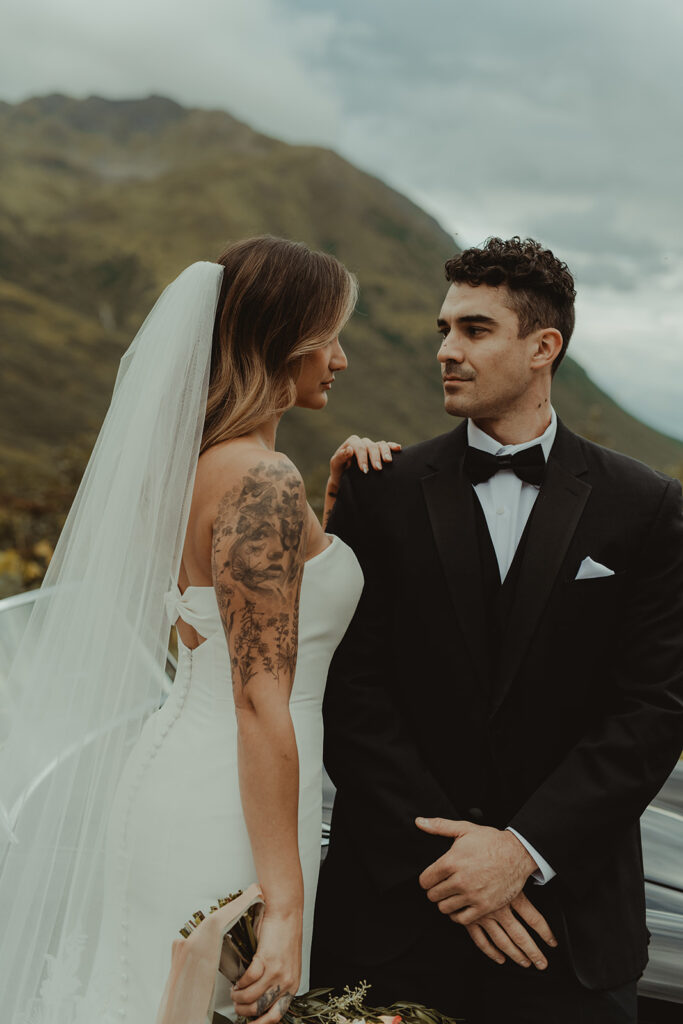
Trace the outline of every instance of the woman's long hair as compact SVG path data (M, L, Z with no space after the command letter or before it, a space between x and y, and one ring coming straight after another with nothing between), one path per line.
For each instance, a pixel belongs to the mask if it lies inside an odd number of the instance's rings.
M337 335L352 313L357 297L356 278L333 256L309 249L305 244L269 236L245 239L229 246L217 261L224 269L214 328L207 410L201 446L202 452L214 444L248 433L260 424L292 407L296 396L296 380L302 356L323 346Z

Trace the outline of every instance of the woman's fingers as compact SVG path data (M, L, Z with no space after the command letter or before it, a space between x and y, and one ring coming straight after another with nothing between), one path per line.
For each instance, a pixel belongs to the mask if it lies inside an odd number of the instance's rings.
M393 452L399 451L402 446L396 442L389 442L385 441L375 442L366 437L360 439L357 445L354 446L356 452L356 456L362 469L367 472L368 460L374 469L381 470L383 462L389 462L393 461Z
M486 934L480 926L476 924L467 926L466 928L475 945L489 958L502 965L505 961L505 955L491 943Z
M366 448L368 458L370 463L375 470L382 470L382 457L379 443L375 442L368 438L364 438L363 442Z
M252 1004L257 1005L259 1001L269 993L271 994L271 1003L278 993L275 992L278 986L270 975L266 976L246 986L242 984L244 979L240 979L238 985L233 986L232 992L233 1002L237 1005L243 1006Z
M401 449L401 445L396 442L391 442L381 441L379 443L382 460L388 462L393 461L392 451L398 451Z
M292 999L288 992L283 992L280 984L267 985L263 992L256 997L247 1000L237 997L241 994L233 989L233 1001L236 1012L241 1016L247 1017L262 1018L279 1002L285 998Z
M366 436L362 438L357 435L351 435L337 450L331 460L331 468L340 471L347 467L354 455L360 468L364 473L368 472L370 467L381 471L383 462L393 462L393 453L401 450L401 444L393 441L382 441L376 442Z
M262 980L265 972L265 964L257 952L253 957L247 969L233 988L233 992L242 991L248 988Z
M340 476L343 470L347 468L354 454L354 448L350 445L343 445L335 452L330 461L331 472Z
M558 943L550 927L544 917L522 892L511 903L512 909L547 943L552 947L556 947Z
M285 992L277 997L268 1010L264 1014L257 1017L253 1024L278 1024L288 1009L293 997L289 992Z

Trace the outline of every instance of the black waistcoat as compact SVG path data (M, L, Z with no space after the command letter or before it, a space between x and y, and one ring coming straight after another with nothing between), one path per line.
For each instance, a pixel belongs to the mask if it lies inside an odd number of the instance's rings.
M532 510L504 581L501 580L498 562L484 512L474 489L472 488L478 548L486 613L486 628L488 663L486 705L490 701L498 686L499 667L502 641L516 596L521 567L533 514ZM485 809L486 823L505 828L506 818L499 805L500 794L503 789L495 745L489 737L484 756L478 770L481 807Z
M520 572L533 515L533 508L530 514L510 567L504 581L501 580L498 562L484 512L473 487L472 498L474 505L477 538L486 610L486 628L489 653L489 692L494 689L498 672L501 642L515 600Z

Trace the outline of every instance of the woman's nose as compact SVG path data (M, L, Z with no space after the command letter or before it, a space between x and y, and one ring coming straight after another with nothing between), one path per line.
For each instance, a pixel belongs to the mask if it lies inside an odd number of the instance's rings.
M333 349L330 361L330 370L337 371L346 369L348 365L348 360L344 351L338 340Z

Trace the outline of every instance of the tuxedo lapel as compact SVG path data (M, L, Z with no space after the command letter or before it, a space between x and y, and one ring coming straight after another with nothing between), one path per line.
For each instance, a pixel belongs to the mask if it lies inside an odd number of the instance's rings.
M577 438L559 422L557 436L548 461L545 479L532 513L526 545L520 567L515 599L506 626L501 646L498 677L491 709L492 716L501 704L515 676L536 629L591 490L591 485L581 477L587 470Z
M427 473L421 480L433 535L454 609L474 664L484 685L488 684L490 672L481 563L478 547L472 487L462 468L466 439L466 425L462 424L446 438L446 442L437 454L431 458Z

